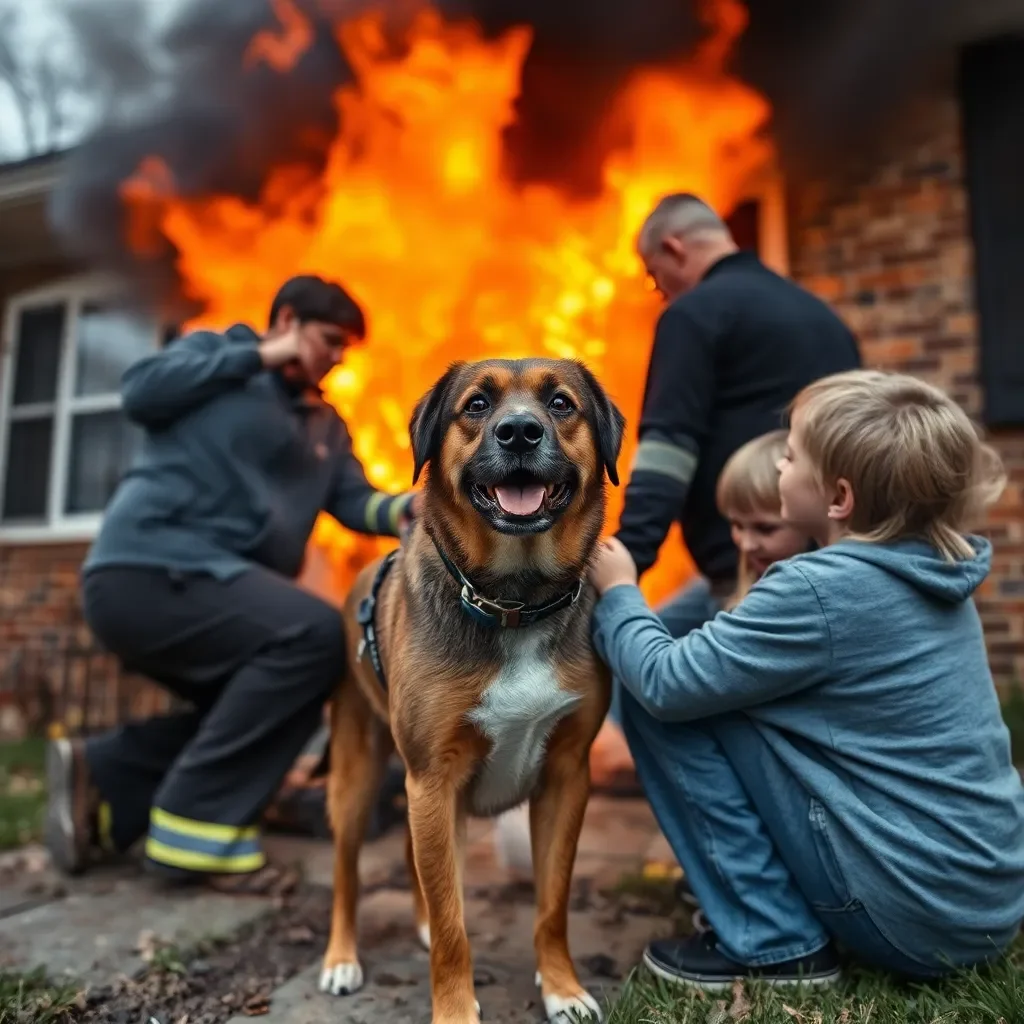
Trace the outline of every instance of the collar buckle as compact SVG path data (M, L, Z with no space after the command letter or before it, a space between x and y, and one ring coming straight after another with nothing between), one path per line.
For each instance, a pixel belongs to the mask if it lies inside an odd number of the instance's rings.
M521 614L526 605L520 602L503 602L487 598L479 594L467 582L462 585L461 598L463 603L472 607L487 615L498 619L502 628L517 628L521 623Z

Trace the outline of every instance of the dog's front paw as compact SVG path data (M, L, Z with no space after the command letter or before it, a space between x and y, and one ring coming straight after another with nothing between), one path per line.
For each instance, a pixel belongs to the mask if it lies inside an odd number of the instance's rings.
M541 989L546 1016L550 1024L581 1024L581 1022L600 1022L602 1018L599 1004L586 990L580 989L576 994L568 996L545 992L541 976L537 974L535 981Z
M355 993L362 987L364 980L363 970L359 962L347 962L324 967L321 974L319 985L320 991L334 995L346 995Z

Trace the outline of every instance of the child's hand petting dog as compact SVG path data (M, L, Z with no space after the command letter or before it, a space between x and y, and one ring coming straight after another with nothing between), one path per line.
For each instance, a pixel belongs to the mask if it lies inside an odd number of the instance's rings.
M589 570L589 578L600 595L613 587L624 584L637 585L638 575L636 566L626 547L615 536L604 540L598 545L594 559Z

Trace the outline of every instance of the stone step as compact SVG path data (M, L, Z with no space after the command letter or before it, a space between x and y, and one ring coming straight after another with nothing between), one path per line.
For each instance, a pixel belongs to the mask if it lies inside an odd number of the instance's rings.
M111 983L117 976L132 976L146 966L145 954L160 946L192 947L202 940L225 937L272 908L268 899L222 896L200 888L170 891L161 888L137 870L127 873L122 868L119 873L99 872L69 886L61 896L41 902L27 897L0 921L0 968L25 972L42 966L53 980L65 976L94 987Z

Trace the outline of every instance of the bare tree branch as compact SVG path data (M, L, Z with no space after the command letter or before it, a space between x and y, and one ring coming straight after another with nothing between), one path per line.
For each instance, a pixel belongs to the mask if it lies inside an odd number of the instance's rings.
M30 153L37 152L36 137L32 116L33 102L31 92L28 86L24 67L15 52L14 41L17 13L13 7L5 7L0 10L0 81L7 85L22 127L25 143Z
M44 151L51 151L59 146L64 126L64 113L62 102L63 89L71 82L62 79L52 59L41 58L36 64L35 73L37 104L43 123L42 135L40 145Z

